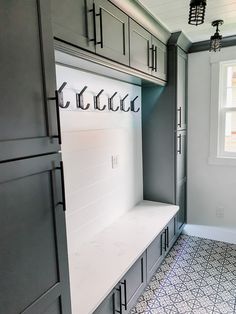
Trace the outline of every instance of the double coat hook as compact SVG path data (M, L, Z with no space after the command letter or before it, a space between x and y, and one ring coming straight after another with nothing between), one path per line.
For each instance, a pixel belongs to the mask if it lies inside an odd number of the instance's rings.
M105 110L106 106L105 104L101 109L100 104L100 97L104 90L103 89L95 96L94 97L94 108L100 111L101 111Z
M67 84L67 82L63 82L63 83L58 90L55 91L55 97L52 97L48 99L51 100L56 100L56 103L58 107L64 108L68 108L70 104L70 103L68 100L65 105L64 103L63 92L63 90Z
M136 113L139 112L140 108L139 107L136 111L135 108L135 102L138 98L138 96L136 96L131 102L131 111Z
M118 107L114 109L114 100L113 102L115 95L116 97L117 93L116 91L109 99L108 97L108 106L109 110L113 111L114 112L118 111L119 110L119 106L116 106Z
M87 88L87 86L85 86L81 91L80 93L76 93L76 104L77 108L79 108L83 110L87 110L90 106L89 102L86 106L85 108L84 103L84 99L83 94Z
M128 96L130 94L126 94L126 95L122 100L121 98L120 105L120 109L125 112L131 111L130 110L131 108L130 107L127 109L125 109L125 100Z

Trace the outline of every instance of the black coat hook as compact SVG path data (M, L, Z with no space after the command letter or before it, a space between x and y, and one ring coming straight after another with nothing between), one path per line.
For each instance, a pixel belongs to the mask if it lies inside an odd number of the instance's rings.
M104 91L103 89L95 96L94 97L94 108L101 111L105 110L106 106L105 104L103 107L104 108L100 108L100 96L103 92Z
M109 98L108 99L108 106L109 110L113 111L114 112L118 111L119 109L119 105L115 110L113 106L115 105L114 104L113 100L114 98L117 94L117 92L116 92Z
M83 110L87 110L90 106L89 102L86 106L85 108L84 103L84 101L83 94L87 88L87 86L85 86L81 91L80 93L76 93L76 104L77 108L79 108Z
M122 100L121 98L120 105L120 109L125 112L131 111L130 110L131 108L130 107L127 109L125 109L125 104L124 106L125 100L128 96L130 94L127 94Z
M58 90L55 91L55 97L52 97L48 99L51 100L56 100L57 107L58 106L62 108L64 108L64 109L69 107L70 103L68 100L64 106L63 90L67 84L67 82L63 82L63 83Z
M137 95L131 102L131 111L136 113L139 112L140 108L139 107L136 111L135 108L135 102L138 97Z

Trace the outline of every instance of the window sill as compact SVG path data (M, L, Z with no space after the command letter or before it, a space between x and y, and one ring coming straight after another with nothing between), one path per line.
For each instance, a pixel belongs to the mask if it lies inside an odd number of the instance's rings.
M208 159L208 164L211 165L228 166L236 166L236 157L222 157L210 156Z

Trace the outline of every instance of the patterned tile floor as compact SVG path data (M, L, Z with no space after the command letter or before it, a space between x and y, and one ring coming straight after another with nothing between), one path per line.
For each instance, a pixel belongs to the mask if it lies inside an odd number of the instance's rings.
M229 244L200 238L181 235L175 245L169 253L159 269L153 277L135 307L131 310L130 314L157 314L161 313L169 314L176 313L191 314L189 313L200 314L216 313L229 314L236 313L236 245Z

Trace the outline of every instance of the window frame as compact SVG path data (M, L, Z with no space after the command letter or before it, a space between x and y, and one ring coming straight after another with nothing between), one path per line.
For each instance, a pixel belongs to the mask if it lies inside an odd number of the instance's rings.
M232 152L226 152L224 148L225 142L225 118L227 112L236 112L236 107L222 107L223 99L223 91L222 93L223 85L223 72L222 68L228 65L232 64L236 64L235 54L236 48L232 51L227 51L227 53L218 54L213 55L210 59L211 71L211 95L210 118L210 147L208 161L209 164L218 165L232 166L236 166L236 153Z
M230 66L236 66L236 58L234 61L230 61L220 62L220 75L219 80L220 78L219 99L218 109L219 111L219 123L218 138L219 136L218 145L218 155L221 157L227 157L236 158L236 152L231 152L225 151L225 136L226 120L226 116L228 112L236 112L236 107L227 107L225 106L227 93L227 68Z

